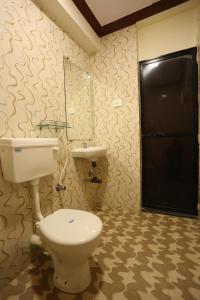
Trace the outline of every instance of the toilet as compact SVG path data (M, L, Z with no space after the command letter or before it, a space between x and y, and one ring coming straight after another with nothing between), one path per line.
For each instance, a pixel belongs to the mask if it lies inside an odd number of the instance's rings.
M89 285L91 281L91 277L88 259L89 258L99 242L100 234L102 230L102 222L98 217L91 213L79 210L69 209L60 209L39 222L37 225L39 233L46 246L46 248L50 254L54 265L54 272L53 281L55 286L62 291L70 293L78 293L86 289Z
M54 138L4 138L0 140L0 155L3 174L4 179L11 182L19 183L29 181L33 189L33 201L36 218L36 223L37 231L45 247L51 256L54 267L53 283L59 289L67 293L80 293L88 287L91 281L91 276L89 264L89 258L99 242L103 226L101 219L92 213L80 210L70 209L60 209L45 217L41 213L38 187L40 178L47 175L51 174L55 171L56 165L55 153L58 149L58 139Z

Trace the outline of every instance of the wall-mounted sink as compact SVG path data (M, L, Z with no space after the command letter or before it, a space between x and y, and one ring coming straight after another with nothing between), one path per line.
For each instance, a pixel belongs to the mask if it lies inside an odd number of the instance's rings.
M80 148L76 148L72 150L71 149L72 155L73 157L87 159L93 161L95 161L100 157L105 155L107 151L107 147L103 146L94 146L92 147Z

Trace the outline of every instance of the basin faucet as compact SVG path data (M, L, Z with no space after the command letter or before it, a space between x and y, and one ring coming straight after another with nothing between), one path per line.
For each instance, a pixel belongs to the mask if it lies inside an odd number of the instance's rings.
M83 142L83 144L82 142L83 148L87 148L87 142Z

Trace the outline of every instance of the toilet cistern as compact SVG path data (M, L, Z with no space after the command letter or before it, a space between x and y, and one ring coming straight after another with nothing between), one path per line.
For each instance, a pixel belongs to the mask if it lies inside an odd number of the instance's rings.
M56 161L54 148L57 151L59 144L57 138L2 138L0 141L0 154L2 166L3 176L7 181L18 183L30 181L33 179L40 178L51 174L55 171L56 167Z
M52 174L56 168L55 150L57 152L59 144L57 138L4 138L0 140L0 153L3 175L4 178L8 181L16 183L20 183L29 181L33 189L33 194L34 202L33 200L35 215L38 221L43 219L40 207L40 203L38 187L39 183L41 177Z

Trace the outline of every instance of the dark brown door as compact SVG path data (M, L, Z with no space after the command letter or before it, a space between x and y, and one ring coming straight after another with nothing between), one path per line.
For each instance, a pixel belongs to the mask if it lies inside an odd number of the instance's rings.
M192 48L163 56L157 59L141 62L140 67L141 105L142 156L142 204L143 208L180 214L189 215L197 215L198 181L198 117L196 48Z

